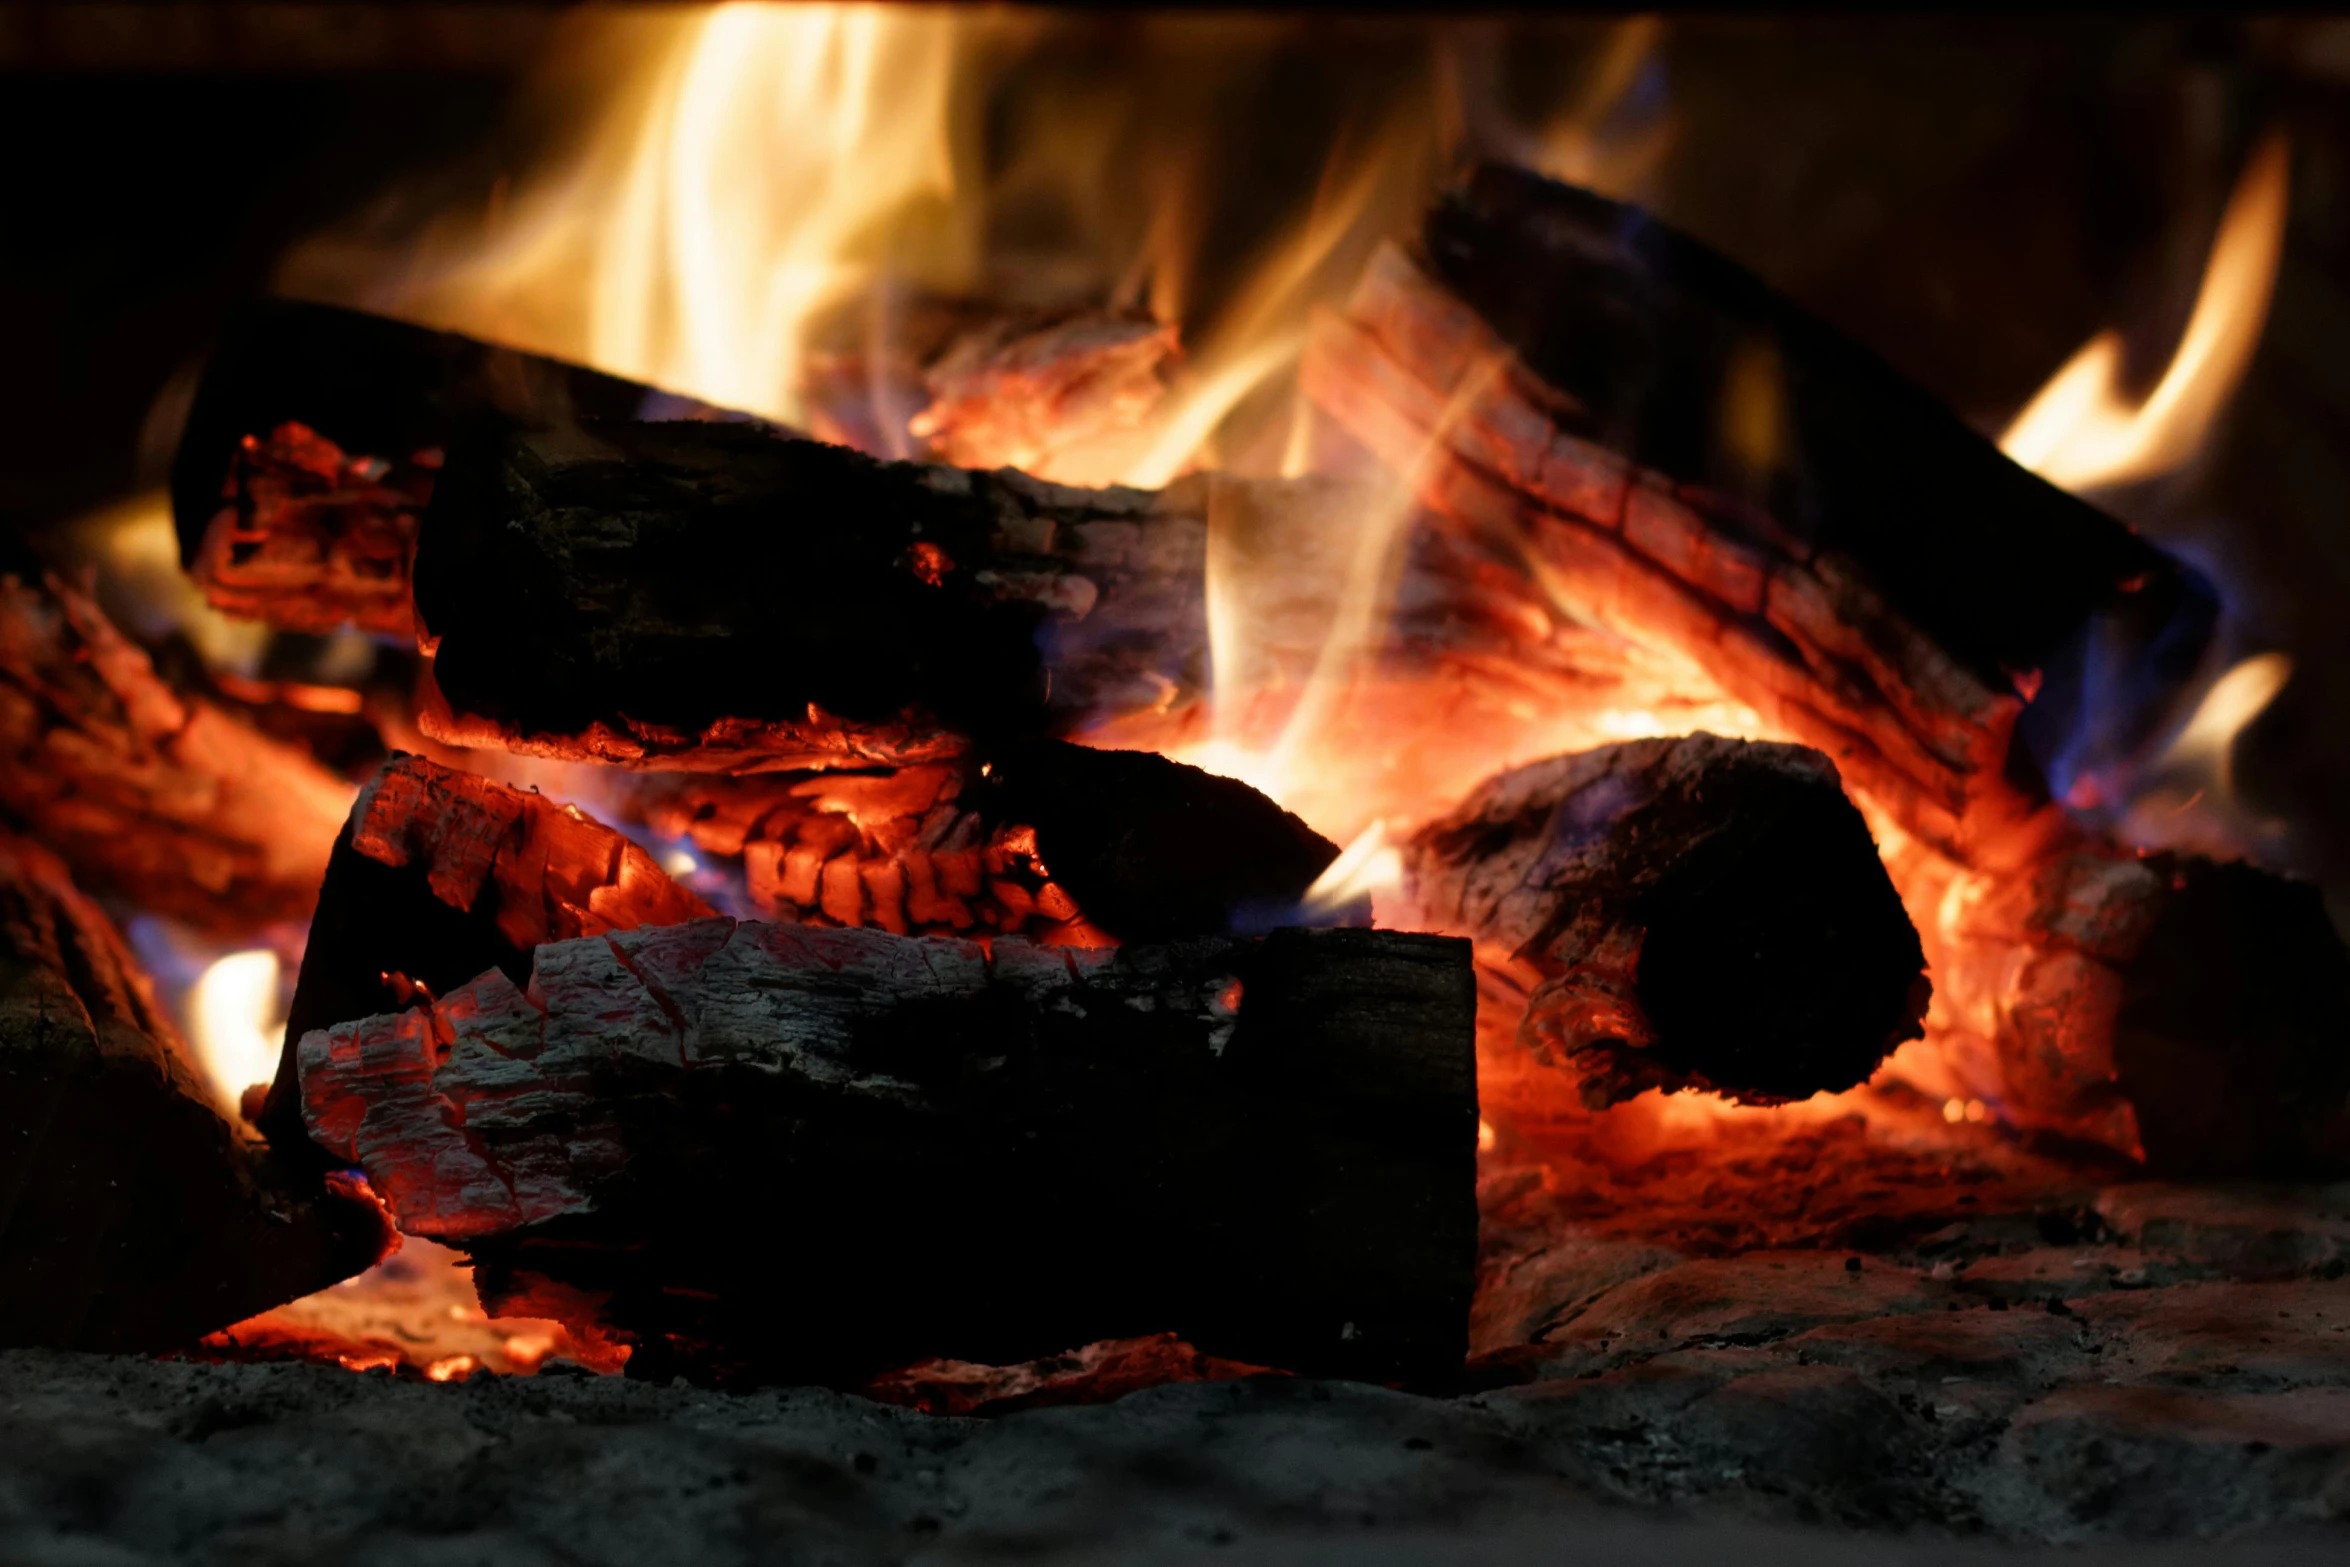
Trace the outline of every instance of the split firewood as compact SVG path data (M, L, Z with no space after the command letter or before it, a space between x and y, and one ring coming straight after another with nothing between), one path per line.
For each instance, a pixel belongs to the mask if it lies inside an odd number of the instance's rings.
M444 741L718 770L931 763L984 739L1070 727L1092 713L1151 707L1204 680L1204 481L1158 493L1057 487L1020 476L877 462L851 451L742 425L618 423L515 436L453 451L419 538L415 591L441 707L426 709L423 728Z
M591 1314L635 1342L632 1373L857 1383L931 1357L1005 1366L1104 1339L1172 1331L1211 1356L1301 1371L1382 1379L1443 1376L1461 1363L1475 1247L1474 985L1467 943L1431 935L1305 930L1104 952L711 920L544 945L526 989L496 970L423 1008L314 1031L299 1048L304 1113L314 1140L365 1170L404 1228L469 1250L491 1309Z
M185 1347L205 1334L358 1273L381 1257L392 1238L379 1210L362 1196L283 1171L225 1121L118 932L50 851L13 835L0 835L0 1186L8 1195L0 1233L0 1343L131 1353Z
M1540 974L1519 1036L1540 1056L1581 1073L1584 1102L1597 1109L1648 1089L1707 1089L1746 1103L1778 1103L1857 1086L1904 1040L1920 1037L1929 993L1923 950L1867 829L1825 757L1803 747L1696 736L1627 743L1532 764L1499 776L1413 839L1406 854L1411 896L1422 916Z
M140 906L214 929L237 930L305 916L313 903L351 788L298 749L264 734L205 699L178 695L158 677L147 655L118 632L87 596L51 575L38 585L0 575L0 812L62 854L82 881L134 899Z
M1433 212L1414 255L1390 247L1373 262L1346 312L1317 322L1301 382L1318 405L1415 483L1424 501L1455 525L1524 541L1572 612L1635 637L1679 648L1775 730L1816 746L1911 831L1957 851L2005 834L2044 798L2009 754L2027 698L2038 696L2024 730L2055 738L2072 722L2084 646L2145 648L2155 702L2135 721L2153 724L2208 633L2213 600L2200 580L2110 518L2016 466L1929 397L1725 259L1629 209L1516 170L1487 167Z
M282 1148L300 1145L300 1114L293 1067L295 1045L309 1031L447 993L491 968L527 980L533 951L545 942L708 917L710 906L666 875L636 844L569 806L414 756L395 756L362 791L332 845L288 1019L285 1052L257 1123Z

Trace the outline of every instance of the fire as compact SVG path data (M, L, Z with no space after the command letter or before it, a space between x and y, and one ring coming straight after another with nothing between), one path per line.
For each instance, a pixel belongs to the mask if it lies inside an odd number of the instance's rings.
M2233 748L2239 734L2268 707L2290 678L2293 664L2285 654L2272 652L2252 656L2233 666L2212 685L2166 751L2160 766L2191 768L2202 786L2222 800L2233 798Z
M2242 378L2261 336L2282 252L2289 197L2289 144L2281 131L2267 137L2249 158L2222 218L2189 321L2167 370L2144 400L2133 402L2121 389L2122 341L2110 330L2093 337L2057 372L2003 433L2000 445L2015 460L2070 490L2122 484L2169 473L2193 458Z
M212 962L192 986L186 1006L190 1039L217 1099L227 1113L237 1115L241 1095L248 1086L268 1083L276 1074L285 1031L280 1006L281 960L273 950L257 949L230 953Z

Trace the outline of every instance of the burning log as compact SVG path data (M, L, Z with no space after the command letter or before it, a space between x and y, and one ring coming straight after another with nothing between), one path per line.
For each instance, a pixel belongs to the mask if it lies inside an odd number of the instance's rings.
M179 1348L218 1328L356 1274L381 1256L391 1238L378 1209L359 1195L298 1183L240 1137L214 1109L184 1048L107 916L73 886L63 862L38 845L0 834L0 1180L8 1198L0 1233L0 1343L123 1352Z
M257 1124L282 1148L300 1145L300 1114L294 1075L294 1047L313 1030L446 993L491 968L527 980L533 951L546 942L709 917L710 906L671 879L635 844L568 805L405 754L393 758L361 792L331 850L289 1014L284 1055Z
M424 729L438 739L558 754L716 769L918 764L960 753L969 738L1041 733L1095 713L1161 705L1181 683L1197 688L1204 669L1204 483L1160 492L1070 489L1022 477L878 462L850 451L742 425L615 423L503 439L452 452L419 542L415 591L443 707L428 709Z
M350 788L298 749L265 735L207 700L176 695L157 675L146 654L121 636L90 599L51 575L38 587L8 575L0 582L0 808L63 855L81 878L134 898L146 908L216 929L246 929L309 912Z
M1441 1376L1461 1363L1475 1249L1473 983L1467 943L1414 933L1280 930L1265 938L1081 951L712 920L544 945L526 990L497 970L423 1008L311 1032L298 1047L304 1116L319 1144L366 1169L405 1229L468 1249L492 1309L586 1303L637 1342L632 1371L859 1382L931 1357L1009 1365L1095 1341L1171 1331L1213 1356L1304 1371L1385 1379Z
M898 933L1014 935L1027 928L1055 947L1216 935L1299 922L1301 900L1338 850L1252 788L1159 757L1035 741L997 762L988 788L971 791L964 769L941 764L886 773L686 780L668 809L693 801L714 807L702 845L742 855L750 897L773 917ZM279 1142L298 1135L292 1048L307 1033L451 991L491 967L524 982L534 949L549 941L710 917L710 905L665 874L639 846L570 806L414 756L396 756L361 793L328 864L288 1022L286 1052L259 1123ZM1047 852L1071 868L1057 879L1044 865Z
M1533 764L1501 775L1411 841L1406 860L1414 901L1430 921L1532 965L1541 976L1520 1033L1538 1055L1582 1072L1584 1101L1596 1109L1649 1089L1707 1088L1735 1100L1768 1105L1859 1085L1902 1040L1919 1037L1929 991L1921 945L1864 824L1825 757L1802 747L1695 736L1623 744Z
M1458 527L1525 541L1575 613L1643 640L1679 648L1776 730L1818 747L1909 830L1958 854L2004 833L2045 797L2009 756L2017 728L2054 739L2074 721L2075 667L2088 643L2143 650L2155 698L2133 721L2154 724L2208 635L2213 603L2201 581L2110 518L2016 466L1929 397L1722 257L1624 207L1508 168L1486 167L1430 215L1416 256L1390 248L1372 264L1345 314L1318 321L1302 374L1314 401L1412 481L1430 507ZM1754 438L1717 440L1726 420Z

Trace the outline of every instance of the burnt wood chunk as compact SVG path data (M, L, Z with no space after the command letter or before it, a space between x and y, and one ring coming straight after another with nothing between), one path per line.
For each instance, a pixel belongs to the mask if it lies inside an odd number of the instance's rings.
M289 1013L286 1048L259 1123L279 1146L298 1147L302 1131L294 1074L295 1045L311 1030L404 1006L414 998L443 995L493 967L524 982L534 949L545 942L708 917L710 906L674 881L626 837L553 800L413 756L396 754L363 789L333 846Z
M351 788L294 745L268 736L210 700L178 694L158 676L147 654L118 631L89 597L52 575L37 583L0 575L0 822L27 829L60 854L81 881L144 907L215 930L240 931L305 916L313 905L338 824L350 804Z
M1430 922L1532 966L1541 974L1519 1036L1539 1054L1582 1073L1585 1102L1599 1108L1647 1089L1704 1088L1747 1103L1778 1103L1859 1085L1902 1040L1920 1037L1929 991L1922 948L1863 821L1825 758L1805 747L1698 736L1633 742L1532 764L1499 776L1413 839L1406 853L1413 900Z
M1307 923L1300 913L1306 894L1340 849L1250 785L1147 752L1101 751L1045 739L1004 749L989 763L996 807L1006 818L1034 826L1038 856L1096 926L1123 941L1155 941L1214 934L1257 934L1281 924ZM1367 908L1351 922L1369 924Z
M1172 1332L1208 1354L1257 1365L1381 1380L1444 1377L1461 1364L1476 1245L1474 987L1468 943L1430 935L1338 929L1116 949L1060 949L715 919L544 945L526 989L494 969L426 1009L376 1016L308 1034L298 1047L305 1117L319 1144L363 1168L404 1229L468 1249L491 1309L584 1310L635 1342L632 1373L861 1383L926 1358L1006 1366L1106 1339Z
M121 938L101 910L73 886L62 860L27 840L0 834L0 1343L117 1352L166 1350L360 1272L380 1258L392 1238L377 1208L360 1196L285 1172L223 1119Z
M1162 670L1204 657L1202 485L1161 492L1074 489L1003 474L879 462L848 450L744 425L604 423L454 450L421 529L414 590L445 712L424 725L435 737L621 760L736 767L747 753L766 766L918 763L961 752L969 739L1056 732L1097 713L1163 703L1175 683Z

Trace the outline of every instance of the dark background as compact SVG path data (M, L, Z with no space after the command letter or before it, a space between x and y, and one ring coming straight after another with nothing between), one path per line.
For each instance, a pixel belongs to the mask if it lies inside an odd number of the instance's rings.
M1870 345L1992 431L2093 331L2121 325L2150 376L2164 363L2189 305L2217 212L2254 137L2281 122L2294 137L2293 211L2285 261L2261 352L2218 436L2187 472L2104 499L2139 527L2214 571L2228 593L2239 648L2290 652L2296 676L2238 748L2238 784L2252 803L2292 824L2280 853L2340 893L2350 882L2350 239L2350 22L2224 18L1922 19L1813 15L1798 19L1669 18L1635 108L1671 121L1671 142L1646 194L1664 217L1723 248ZM283 253L421 169L494 166L517 83L557 45L561 7L525 5L0 4L0 464L0 531L20 540L159 477L158 397L196 361L227 306L264 288ZM1451 45L1500 63L1501 75L1570 79L1607 41L1609 18L1523 15L1443 24ZM1365 26L1299 17L1300 49L1389 53L1432 25L1391 14Z

